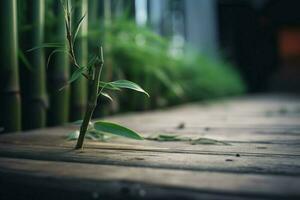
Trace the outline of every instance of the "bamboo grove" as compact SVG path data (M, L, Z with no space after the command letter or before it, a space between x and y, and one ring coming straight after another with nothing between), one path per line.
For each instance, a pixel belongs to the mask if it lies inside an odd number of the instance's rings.
M103 72L103 79L109 81L115 78L128 79L138 83L150 93L152 101L139 94L129 95L113 94L113 102L101 99L106 106L95 110L95 117L100 117L118 112L153 109L165 106L191 101L205 100L230 95L239 94L244 91L244 86L238 74L232 69L230 65L222 60L214 61L198 53L191 56L178 55L174 56L169 55L170 41L154 33L147 27L137 26L134 21L134 0L121 0L117 1L107 0L70 0L74 22L74 28L81 17L85 16L80 27L75 45L76 56L81 66L88 65L89 56L96 50L96 41L103 45L106 68ZM86 80L81 78L63 90L59 90L67 84L71 74L74 70L70 64L70 57L66 51L57 49L57 45L67 46L64 18L64 14L60 0L0 0L1 25L0 68L0 132L17 132L23 130L62 125L72 121L82 119L87 106L88 88ZM32 50L35 46L42 46L47 43L49 48L39 48Z

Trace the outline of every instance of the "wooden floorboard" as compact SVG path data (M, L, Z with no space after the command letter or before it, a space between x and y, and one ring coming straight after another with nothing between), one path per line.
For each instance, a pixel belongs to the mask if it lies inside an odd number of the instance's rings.
M199 171L211 171L224 172L247 173L272 174L283 174L292 176L296 175L300 175L300 166L299 157L275 156L266 155L262 156L241 154L240 157L236 157L236 154L230 154L200 153L183 153L156 151L138 151L130 149L131 150L114 150L89 148L82 152L74 151L69 148L61 148L29 147L21 147L4 145L0 148L1 150L0 155L4 157L10 157L31 159L40 160L63 161L82 163L107 164L113 165L130 166L170 169L177 169Z
M100 181L117 181L134 182L151 185L159 185L162 187L172 187L185 189L196 190L206 193L226 194L250 196L265 197L270 197L274 196L281 197L296 197L299 193L300 178L292 177L267 175L263 176L252 174L219 173L215 172L199 172L165 169L159 169L132 167L123 167L107 165L102 165L62 162L44 161L21 159L1 158L1 173L12 174L18 173L21 178L24 175L29 175L35 178L50 178L62 180L71 179L74 184L78 180ZM45 181L44 185L49 184ZM72 187L71 183L68 187Z
M104 119L120 123L136 130L146 137L162 134L171 134L192 139L207 139L215 142L208 144L201 143L192 145L191 141L184 141L162 142L149 140L137 141L120 138L114 138L106 142L86 140L84 151L73 151L75 141L67 141L68 134L79 127L72 125L31 131L13 134L4 134L0 136L0 185L5 185L4 190L0 191L0 199L21 199L24 195L31 199L63 199L67 198L80 199L108 198L113 199L172 199L176 198L187 199L300 199L300 98L294 96L276 95L274 96L260 96L231 99L205 104L196 103L155 111L143 113L131 113L114 116ZM48 195L51 190L56 191ZM16 190L16 186L21 187ZM32 191L41 191L37 193Z

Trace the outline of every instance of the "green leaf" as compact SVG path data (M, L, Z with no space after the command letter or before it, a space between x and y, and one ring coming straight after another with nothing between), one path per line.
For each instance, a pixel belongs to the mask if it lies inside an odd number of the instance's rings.
M32 67L29 61L21 49L19 49L18 52L18 57L19 57L21 61L28 70L32 70Z
M113 98L108 94L104 92L100 92L100 96L101 95L107 98L111 101L113 101Z
M78 139L79 135L80 132L77 130L75 131L74 131L68 134L67 139L70 140L74 140Z
M79 20L77 23L73 32L73 44L75 42L77 35L80 29L81 25L83 21L86 16L86 12Z
M89 61L87 65L87 68L90 69L94 64L96 62L97 56L94 55Z
M61 90L65 88L65 87L73 82L79 78L86 69L86 67L81 67L77 69L72 73L70 80L69 80L67 85L66 85L59 89Z
M149 97L151 96L137 84L133 82L126 80L116 80L118 81L109 82L110 84L111 85L117 88L124 88L134 90L145 94Z
M52 57L53 55L60 52L64 52L68 54L70 53L65 49L56 49L52 51L49 55L47 59L47 63L46 67L47 69L49 65Z
M104 133L93 130L88 130L85 135L85 138L88 139L100 141L107 141L107 140L112 138L113 137ZM67 140L77 140L79 136L80 132L79 130L74 130L76 131L70 132L67 136Z
M27 50L27 52L30 52L38 49L45 48L55 48L64 47L64 44L60 43L44 43L44 44L37 46Z
M98 121L94 123L94 128L95 130L111 134L116 135L133 139L139 140L143 140L143 137L142 137L137 133L134 131L120 125L114 123L101 121Z
M155 75L159 80L163 84L178 97L182 97L184 94L183 88L176 82L171 80L167 74L161 70L154 70L154 73Z
M105 142L110 139L114 137L113 136L105 133L103 132L98 131L94 130L88 130L85 136L86 138L99 141Z
M116 87L109 82L105 82L101 81L100 80L99 85L102 89L103 91L103 89L116 90L120 91L120 88Z

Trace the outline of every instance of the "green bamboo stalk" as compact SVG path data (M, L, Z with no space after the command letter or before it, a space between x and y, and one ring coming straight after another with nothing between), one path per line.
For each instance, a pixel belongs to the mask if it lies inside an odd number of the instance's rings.
M99 8L99 0L89 0L88 3L88 17L89 21L88 22L90 27L90 25L94 25L99 17L98 18L99 14L98 16L99 12L98 14Z
M86 109L87 97L87 83L86 78L82 77L77 80L71 85L71 100L70 111L71 113L70 118L72 121L82 119L84 115ZM75 54L77 61L80 66L86 66L88 61L88 42L87 38L88 24L88 17L86 16L82 23L81 27L78 33L78 37L76 40L74 48L75 50ZM87 0L74 0L73 5L75 9L74 18L74 24L85 14L87 14L88 4ZM73 66L71 70L73 71L77 69Z
M49 93L50 105L48 115L48 124L51 126L60 125L68 122L69 116L69 100L70 90L68 86L63 90L58 90L67 84L69 77L69 60L68 53L60 51L52 54L50 65L48 69L49 71ZM64 11L59 1L55 1L54 8L54 12L57 17L57 22L55 23L53 33L55 37L55 42L62 43L66 46L67 42L65 35L66 34L64 20Z
M1 29L0 44L0 63L1 61L0 70L0 111L1 115L0 120L0 126L4 128L4 132L21 131L21 102L19 84L18 58L17 25L17 9L16 0L0 0L0 19L1 21L0 25Z
M103 43L106 60L106 66L103 70L103 80L106 81L111 81L113 78L113 61L111 53L112 49L112 47L109 41L110 36L111 38L111 33L109 30L109 28L113 22L112 21L112 14L113 16L112 9L112 1L110 0L105 0L103 1L103 5L104 11L103 9L103 14L104 20L103 18L104 23L104 27L103 28L105 32L104 37L104 41ZM101 111L103 115L108 115L112 113L118 111L112 107L114 107L118 108L118 102L119 102L117 97L114 97L114 101L113 103L117 105L115 106L110 102L106 102L109 103L102 107Z
M90 35L90 30L93 37L88 37L88 41L89 51L93 52L97 52L98 51L98 47L95 43L95 36L93 35L99 34L100 31L102 31L103 25L101 18L102 9L101 9L103 6L103 2L98 0L88 0L88 31ZM99 37L97 38L99 41Z
M95 0L88 0L88 23L89 33L96 32L100 32L103 28L103 20L101 20L101 17L103 5L103 1ZM95 37L89 37L88 40L89 41L88 44L89 52L97 52L99 43L95 43ZM93 116L98 118L103 116L103 110L101 109L95 109ZM101 38L100 37L96 39L98 40Z
M24 94L26 101L24 109L24 125L26 129L30 129L39 128L45 127L46 123L47 99L46 83L45 64L45 59L44 50L45 49L41 48L36 50L29 53L29 59L31 63L32 69L28 71L26 78L29 84L27 85L26 90ZM29 13L28 20L32 25L32 27L28 34L29 46L32 47L36 47L41 46L44 42L44 30L45 0L29 0L28 3L29 9Z
M75 149L80 149L83 147L83 143L84 139L89 123L90 122L94 111L97 105L98 93L101 70L103 66L104 61L103 58L103 52L101 47L100 51L100 55L94 65L93 74L94 79L89 79L90 85L89 83L90 89L90 90L88 102L88 106L80 129L80 133Z
M104 39L104 52L109 55L107 56L106 57L106 67L104 71L104 80L106 81L110 81L112 78L112 60L110 55L111 49L112 48L109 42L107 42L107 41L110 36L110 32L108 29L112 22L111 4L111 0L104 0L104 28L105 32Z

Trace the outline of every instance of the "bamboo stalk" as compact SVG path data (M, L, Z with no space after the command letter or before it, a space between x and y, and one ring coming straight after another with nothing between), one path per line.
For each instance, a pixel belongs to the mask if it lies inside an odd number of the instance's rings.
M99 1L97 0L89 0L88 3L88 16L89 22L88 20L89 26L91 25L95 25L95 24L97 21L99 13L98 14L99 8L98 10L99 6Z
M112 48L109 42L107 41L110 36L111 33L110 32L108 29L112 22L111 4L111 0L104 0L104 28L105 32L104 39L104 52L109 55L107 56L106 57L106 66L104 72L104 80L106 81L110 81L112 78L113 65L111 55L110 57L111 48Z
M104 40L103 45L104 43L104 49L106 60L106 66L104 70L103 71L103 80L106 81L111 81L113 78L113 60L111 54L112 47L108 40L111 36L111 32L109 30L110 25L111 27L112 21L112 1L110 0L104 0L103 3L104 11L103 16L104 14ZM102 114L104 115L108 115L116 111L116 110L113 109L113 104L110 102L105 102L108 103L101 110ZM118 98L114 97L114 104L118 104ZM114 107L118 107L118 105L117 106Z
M95 0L89 0L88 3L88 25L89 33L91 32L98 33L102 30L103 26L103 21L100 17L102 13L103 3L103 1ZM94 37L89 37L88 42L88 46L89 52L91 52L93 53L98 51L97 47L98 47ZM93 116L100 118L103 114L103 110L101 109L95 109ZM101 38L97 38L98 40Z
M26 78L29 84L28 84L24 93L25 102L24 111L24 125L26 129L30 129L39 128L45 127L46 123L47 99L46 82L45 63L45 59L44 50L45 49L41 48L36 50L29 53L30 62L31 62L32 69L27 72L27 76ZM44 42L44 30L45 0L28 0L28 6L30 6L29 11L28 21L32 24L32 27L28 34L29 45L31 48L34 47L41 46Z
M104 21L100 19L102 18L100 17L102 13L103 1L95 0L88 0L88 31L95 35L99 34L103 27L103 23L100 22ZM92 53L98 52L98 47L96 43L95 42L95 36L93 37L89 37L88 39L88 43L89 51L94 52ZM98 36L97 40L102 39L100 35L100 39Z
M16 0L0 0L0 19L1 21L0 25L1 29L0 44L1 42L0 51L0 63L1 61L0 70L0 116L0 126L4 127L4 132L21 131L21 102L19 84L18 57L17 26L17 9Z
M72 121L82 119L86 109L87 97L88 90L87 92L87 83L84 77L81 77L71 85L71 89L70 118ZM88 59L88 43L87 39L88 23L87 25L88 19L86 15L82 23L81 27L78 33L78 37L74 45L75 52L74 52L79 66L86 66ZM83 15L87 13L88 5L86 0L74 0L75 11L74 16L74 22L77 22ZM72 73L77 68L73 65L71 69Z
M70 71L69 62L69 58L67 52L58 52L53 54L49 68L49 93L50 105L48 115L48 124L51 126L64 124L64 123L68 122L69 114L69 100L70 90L68 86L63 90L59 91L59 89L66 85L68 81L69 77L69 69ZM67 42L65 35L66 34L64 20L64 11L62 7L60 2L56 1L54 6L54 12L58 19L54 27L55 42L62 43L66 46Z
M100 52L100 57L99 57L94 65L93 74L94 79L89 79L90 84L90 92L88 102L88 106L80 129L80 133L75 149L81 149L83 146L84 138L90 121L92 117L94 111L97 105L98 93L101 70L104 62L103 57L103 52L101 47Z

